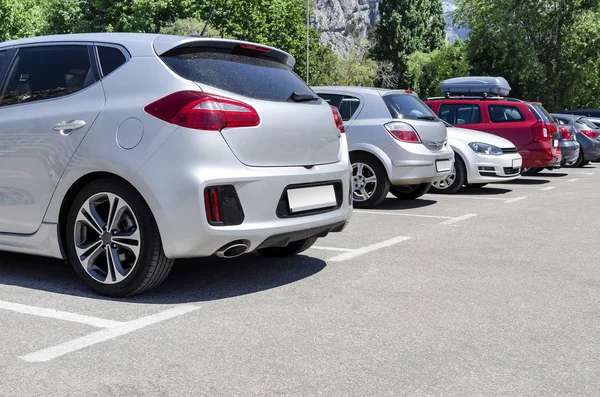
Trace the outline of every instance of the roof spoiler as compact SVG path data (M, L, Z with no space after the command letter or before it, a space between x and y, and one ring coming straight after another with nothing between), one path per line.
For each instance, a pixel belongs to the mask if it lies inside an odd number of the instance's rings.
M291 68L295 65L295 58L291 55L279 49L272 47L250 42L234 40L197 37L184 37L178 36L158 35L154 41L153 46L156 53L160 56L174 49L198 47L232 50L238 48L250 51L256 51L263 57L271 58L284 64Z

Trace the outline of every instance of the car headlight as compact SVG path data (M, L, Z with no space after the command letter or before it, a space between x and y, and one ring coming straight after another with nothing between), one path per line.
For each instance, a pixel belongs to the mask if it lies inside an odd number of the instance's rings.
M503 153L502 149L496 146L491 145L483 143L475 142L471 143L469 143L469 147L476 153L478 154L493 155L502 155Z

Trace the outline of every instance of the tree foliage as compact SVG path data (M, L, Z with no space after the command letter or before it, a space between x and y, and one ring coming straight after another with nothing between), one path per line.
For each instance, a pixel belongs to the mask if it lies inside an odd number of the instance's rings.
M415 52L430 52L438 48L444 43L445 37L443 12L441 0L382 0L379 6L380 20L373 34L374 44L371 53L373 58L383 63L388 62L392 64L392 72L396 75L397 85L406 86L407 82L408 56Z
M377 63L364 54L361 54L359 48L353 48L346 57L341 58L337 61L332 74L329 80L329 84L343 86L373 86L377 75Z
M474 74L500 75L507 78L513 88L513 95L527 99L543 101L550 109L576 106L595 101L589 97L589 89L596 91L600 88L600 81L597 77L597 66L588 71L590 66L600 58L600 49L597 45L600 19L599 0L540 0L533 4L516 0L458 0L457 18L470 27L470 37L468 41L468 51Z
M415 52L408 57L407 70L409 84L407 87L412 89L422 97L429 97L443 94L441 87L441 82L446 79L454 77L466 76L470 74L470 64L467 57L466 44L464 41L458 41L453 44L448 43L430 53L422 52Z

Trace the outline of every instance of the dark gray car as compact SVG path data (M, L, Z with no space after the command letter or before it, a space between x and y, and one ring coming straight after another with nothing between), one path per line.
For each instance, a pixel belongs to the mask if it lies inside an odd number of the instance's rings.
M600 160L600 142L598 138L600 130L584 116L577 115L560 114L556 113L552 115L560 127L565 125L572 126L576 131L576 137L577 141L580 145L580 151L578 159L572 166L575 167L580 167L586 165L591 161Z

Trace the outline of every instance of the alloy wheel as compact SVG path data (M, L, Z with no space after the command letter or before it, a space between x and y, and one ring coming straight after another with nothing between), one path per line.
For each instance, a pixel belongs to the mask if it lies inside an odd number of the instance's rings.
M115 284L121 282L131 274L137 263L140 255L141 239L139 224L132 209L126 201L117 195L103 192L96 194L84 202L77 215L74 228L74 242L78 260L83 269L94 279L103 284Z
M454 167L454 165L451 172L445 179L444 179L440 181L434 182L432 184L436 189L442 190L447 189L453 185L456 180L456 171Z
M374 170L369 165L359 162L352 164L353 180L353 197L354 201L362 202L367 200L373 196L377 188L377 178Z

